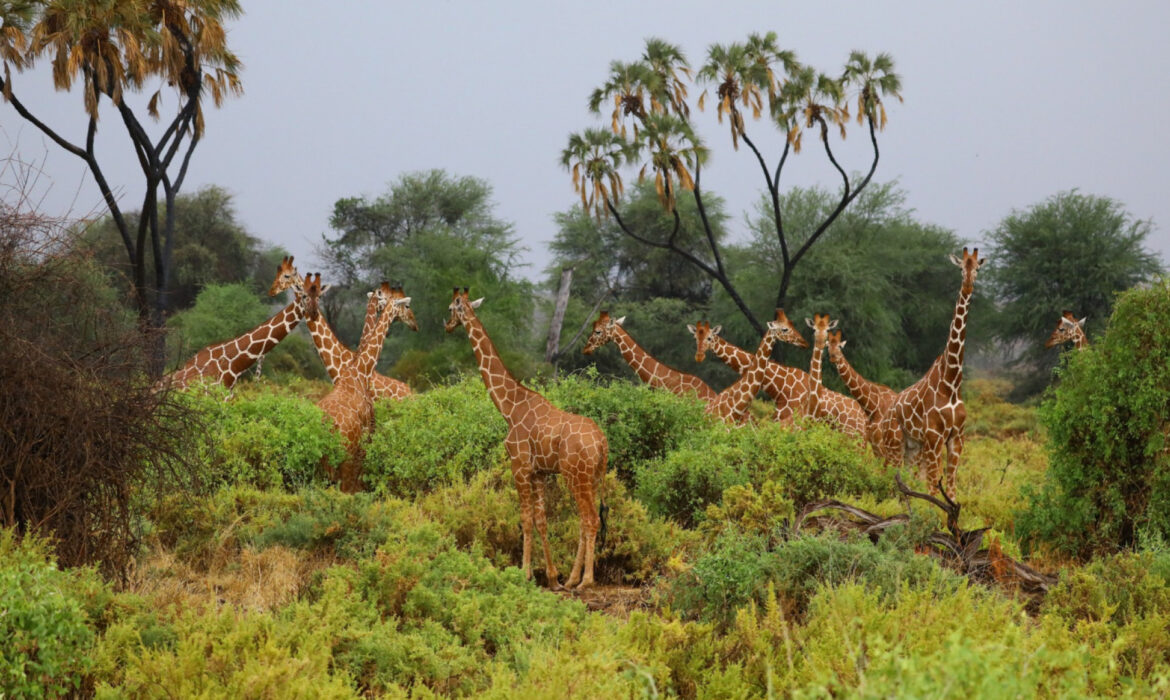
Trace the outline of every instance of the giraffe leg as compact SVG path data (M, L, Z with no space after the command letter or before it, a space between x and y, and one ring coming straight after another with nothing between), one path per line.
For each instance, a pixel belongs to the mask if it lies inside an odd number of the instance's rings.
M522 568L526 580L532 580L531 553L534 518L533 487L533 471L531 465L530 453L522 449L519 443L506 440L505 446L512 463L512 470L518 493L521 508L522 528Z
M571 572L569 577L565 585L566 588L573 588L579 585L581 580L583 565L585 557L585 531L583 527L579 529L578 546Z
M954 434L946 443L947 460L945 478L946 476L946 491L948 496L953 500L956 495L956 477L958 464L964 447L964 437L960 434Z
M535 526L540 536L545 557L545 568L549 589L559 589L558 573L552 559L551 549L547 533L547 522L545 506L545 498L548 474L536 473L533 479L534 513Z
M594 497L594 490L590 479L586 478L581 479L573 485L573 494L576 501L580 522L581 533L579 541L579 557L582 561L574 563L574 572L578 567L578 563L583 563L583 572L577 589L583 589L594 585L594 552L596 538L600 525L599 516L595 508Z
M942 475L942 467L940 463L942 459L945 446L945 441L932 435L928 437L920 450L919 457L919 466L920 474L924 473L929 493L937 495L939 491L939 482Z

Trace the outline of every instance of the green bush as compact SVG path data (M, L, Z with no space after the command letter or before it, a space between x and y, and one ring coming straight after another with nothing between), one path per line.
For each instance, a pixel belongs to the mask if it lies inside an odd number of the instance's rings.
M1133 545L1141 535L1170 539L1170 422L1170 281L1165 280L1150 287L1130 290L1119 297L1108 327L1098 342L1083 351L1065 353L1066 361L1056 390L1043 405L1040 414L1049 434L1050 466L1042 487L1029 492L1030 505L1018 519L1018 532L1029 541L1082 557Z
M453 538L460 549L472 549L483 554L497 567L519 566L522 552L522 535L518 497L509 470L504 466L474 474L466 483L457 483L434 491L415 502L423 518L434 522L444 534ZM597 548L595 559L595 579L604 583L635 583L648 581L663 572L669 559L689 546L693 538L675 524L650 515L642 504L629 496L623 484L610 472L601 493L607 508L607 536L604 545ZM579 520L574 500L566 492L560 479L551 479L546 501L550 546L563 583L576 554ZM539 542L533 542L533 563L536 571L545 568Z
M689 527L701 521L707 506L718 502L725 490L733 486L770 480L781 487L783 497L798 508L812 501L836 495L872 495L883 497L891 493L894 484L889 471L854 439L823 425L810 423L798 431L772 422L753 428L729 430L720 425L708 424L706 428L692 430L685 445L662 458L644 464L637 474L636 494L654 514L672 518Z
M945 585L953 587L961 585L962 578L941 569L932 558L915 555L913 550L901 546L896 537L873 544L866 539L841 540L835 535L796 537L769 550L762 537L725 531L708 551L697 558L692 568L671 581L667 596L672 608L686 616L728 625L734 617L736 609L749 603L766 604L765 593L772 587L789 612L801 616L819 588L855 581L884 595L894 594L903 586Z
M257 392L226 399L227 393L221 386L200 385L184 392L182 398L191 410L202 414L205 431L199 438L200 451L193 461L204 466L203 475L212 487L231 484L248 484L263 488L297 488L308 485L324 483L325 476L320 467L323 458L335 463L345 456L340 439L320 409L307 400L272 392Z
M64 696L78 689L84 675L90 667L89 649L94 639L89 610L95 601L108 595L96 573L90 569L59 570L50 553L51 548L43 541L30 537L19 540L12 529L0 529L0 641L0 695L18 698L48 698Z
M685 441L689 432L707 422L702 402L694 398L679 396L641 384L618 380L603 382L598 380L596 371L591 368L580 374L570 375L541 389L549 400L561 409L591 418L605 432L609 449L609 466L628 486L632 486L634 473L640 463L662 457Z
M367 448L363 478L367 488L379 495L410 496L429 491L443 484L457 482L472 474L507 459L502 446L507 430L506 422L493 404L480 378L469 374L456 383L436 388L404 401L379 401L376 410L376 429L370 437Z

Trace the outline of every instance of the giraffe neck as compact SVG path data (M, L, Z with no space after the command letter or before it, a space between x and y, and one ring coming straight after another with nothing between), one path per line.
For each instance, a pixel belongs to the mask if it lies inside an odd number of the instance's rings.
M533 393L517 381L506 368L485 329L473 314L465 324L482 379L494 404L510 425L515 421L520 398Z
M973 291L973 286L964 281L958 298L950 327L946 349L944 353L943 372L942 381L949 386L957 388L962 383L967 315L970 301Z
M232 341L225 342L227 356L232 359L237 355L248 355L253 361L272 349L291 332L305 315L304 299L300 294L294 294L294 300L275 315L249 332Z
M880 388L885 388L864 378L852 367L842 354L836 355L830 352L830 359L834 364L839 374L846 384L852 396L856 399L868 416L872 416L883 404Z
M738 418L746 411L751 402L759 392L764 382L766 359L770 353L774 342L766 333L762 338L755 354L748 354L747 365L741 375L725 392L727 396L727 413L722 417L727 418Z
M741 374L752 365L753 359L750 353L716 335L713 339L711 346L712 352L722 361L730 367ZM768 354L770 355L770 348Z
M814 387L820 386L822 382L822 370L823 354L826 338L824 334L818 332L814 334L814 346L812 351L810 369L809 373Z
M331 380L335 383L344 368L355 361L355 353L338 339L322 313L319 312L317 318L307 322L314 344Z
M370 298L367 309L366 317L356 359L356 369L359 376L367 379L373 372L379 358L389 326L395 316L390 306L385 307L379 315L376 296Z
M648 383L655 377L661 378L671 374L679 373L658 361L641 347L625 330L619 326L615 328L614 341L622 357L643 382Z

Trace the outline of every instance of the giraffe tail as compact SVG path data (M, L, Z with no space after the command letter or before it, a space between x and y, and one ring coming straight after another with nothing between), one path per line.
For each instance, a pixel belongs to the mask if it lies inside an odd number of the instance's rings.
M599 506L599 513L600 525L596 548L600 550L604 548L607 534L607 518L609 507L602 500Z

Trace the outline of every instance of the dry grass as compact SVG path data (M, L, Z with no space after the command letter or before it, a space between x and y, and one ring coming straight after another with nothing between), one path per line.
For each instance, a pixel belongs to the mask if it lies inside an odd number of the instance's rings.
M221 550L206 569L191 566L166 549L154 549L144 558L129 579L127 589L152 601L160 608L177 610L225 606L246 611L272 611L290 603L300 595L315 573L337 563L332 557L277 546L259 550L244 548L231 552Z

